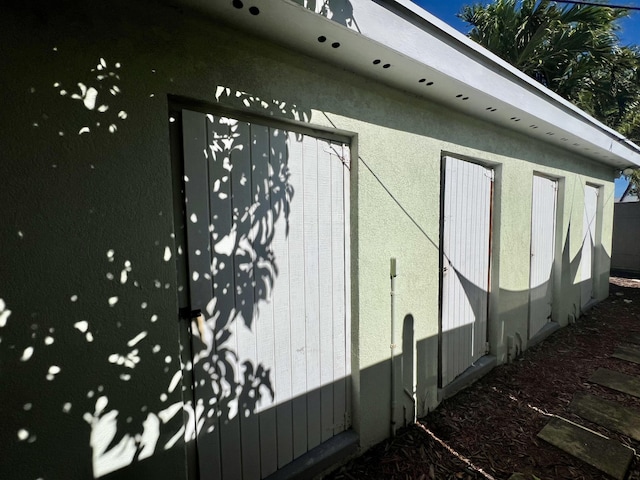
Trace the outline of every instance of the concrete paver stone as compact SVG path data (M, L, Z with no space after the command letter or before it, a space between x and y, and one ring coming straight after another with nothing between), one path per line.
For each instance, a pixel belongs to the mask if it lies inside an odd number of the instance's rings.
M598 384L636 397L640 397L640 380L636 377L605 368L599 368L589 379L590 382Z
M633 343L637 345L640 345L640 334L631 334L624 339L627 341Z
M635 347L617 346L612 356L612 357L638 364L640 364L640 348Z
M554 418L538 433L538 437L574 456L618 480L624 480L633 456L633 451L616 441L601 436L576 425L558 418Z
M636 440L640 441L640 410L627 407L611 401L599 398L589 394L575 394L575 396L568 409L587 420L623 434Z

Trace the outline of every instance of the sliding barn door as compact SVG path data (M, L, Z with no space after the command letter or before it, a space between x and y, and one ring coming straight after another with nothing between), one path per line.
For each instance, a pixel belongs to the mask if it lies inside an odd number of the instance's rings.
M441 383L444 387L486 353L489 281L491 214L493 170L477 164L448 157L445 160L442 229L442 250L441 331L440 335L441 351Z
M531 223L530 274L529 336L532 337L551 320L553 297L553 281L552 276L555 250L557 181L534 174L533 181Z
M583 231L583 241L581 253L581 303L582 307L586 306L594 297L594 282L593 284L596 237L597 206L599 189L595 186L585 185L584 200Z
M263 125L183 110L184 177L190 298L194 319L192 326L193 366L195 385L193 420L196 426L200 479L262 479L349 427L350 325L349 230L349 145Z

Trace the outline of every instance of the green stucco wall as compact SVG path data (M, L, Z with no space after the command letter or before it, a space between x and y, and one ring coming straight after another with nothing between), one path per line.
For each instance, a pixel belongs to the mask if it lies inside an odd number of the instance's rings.
M13 6L0 16L3 112L0 116L0 203L2 252L0 350L2 478L61 478L91 478L92 465L89 424L103 411L119 410L119 427L135 441L136 429L150 414L181 403L181 389L167 390L179 367L180 346L172 174L169 135L169 95L179 96L238 111L292 120L295 112L306 112L306 124L355 136L351 186L353 310L352 342L353 422L364 449L385 438L389 433L390 323L389 258L398 260L396 343L402 345L404 321L411 315L414 323L416 393L419 415L437 406L440 185L441 158L444 153L492 165L496 169L489 335L492 354L505 363L507 336L520 335L526 348L532 172L560 178L554 319L564 326L570 314L580 314L579 257L582 241L583 187L587 182L600 185L597 299L607 297L613 204L613 170L571 153L494 126L257 39L200 16L167 7L114 2L103 4L69 2L35 11L26 6ZM162 427L154 454L112 474L114 478L186 478L185 442L170 443L182 423L179 413ZM117 364L114 354L127 356L136 347L140 361L133 370ZM398 389L397 423L402 424L402 408L411 409L409 398ZM96 104L83 98L80 84L97 90ZM238 91L268 103L266 110L257 99L243 104L234 94ZM132 347L126 345L142 332L147 334ZM273 99L287 106L274 109Z

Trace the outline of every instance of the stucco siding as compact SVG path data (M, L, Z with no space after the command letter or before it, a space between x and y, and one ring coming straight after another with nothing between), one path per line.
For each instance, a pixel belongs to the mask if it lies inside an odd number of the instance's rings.
M415 376L418 415L438 406L438 365L441 160L444 154L489 165L495 169L488 335L491 354L506 363L508 337L520 337L524 349L527 339L532 179L534 171L559 180L553 319L562 325L580 312L580 255L585 184L600 185L595 288L597 300L607 297L613 210L613 169L517 133L459 113L230 28L219 21L169 7L124 2L78 3L32 10L14 4L0 15L0 64L9 66L0 76L4 101L0 124L0 180L1 255L0 312L11 310L0 327L1 434L4 456L0 478L12 478L19 468L26 478L55 478L86 479L97 471L124 476L138 470L150 478L187 478L189 424L183 426L181 384L174 383L181 370L181 341L178 324L178 274L174 219L175 184L171 157L169 104L180 107L182 98L202 103L213 111L281 120L323 132L334 132L351 139L351 230L353 425L364 449L390 435L390 257L398 261L396 343L402 346L403 330L413 318L416 365L404 365ZM97 459L114 447L90 436L108 412L117 412L120 437L140 445L139 458ZM397 424L402 424L403 410L413 408L409 398L398 388ZM159 421L157 437L138 439L144 421ZM397 369L404 352L397 347Z
M611 263L611 268L621 271L632 272L640 272L640 254L637 243L638 235L640 232L640 202L630 202L628 203L616 203L614 207L614 228Z

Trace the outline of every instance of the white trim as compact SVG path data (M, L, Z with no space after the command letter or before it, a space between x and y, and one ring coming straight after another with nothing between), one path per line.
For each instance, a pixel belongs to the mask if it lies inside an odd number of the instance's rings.
M340 67L430 100L505 128L517 131L537 140L556 145L600 163L620 169L630 166L640 166L640 148L502 60L408 0L342 0L347 12L353 10L352 18L345 21L344 12L330 19L311 11L291 0L255 1L261 13L252 16L246 1L244 8L235 8L230 0L212 2L208 0L174 0L183 5L203 11L244 32L257 35ZM316 40L321 35L328 39L322 43ZM381 59L380 63L374 66L371 59ZM335 42L341 44L337 49L330 46ZM420 78L427 78L427 82L419 83ZM434 81L433 86L427 87L428 81ZM497 111L486 110L492 107Z

